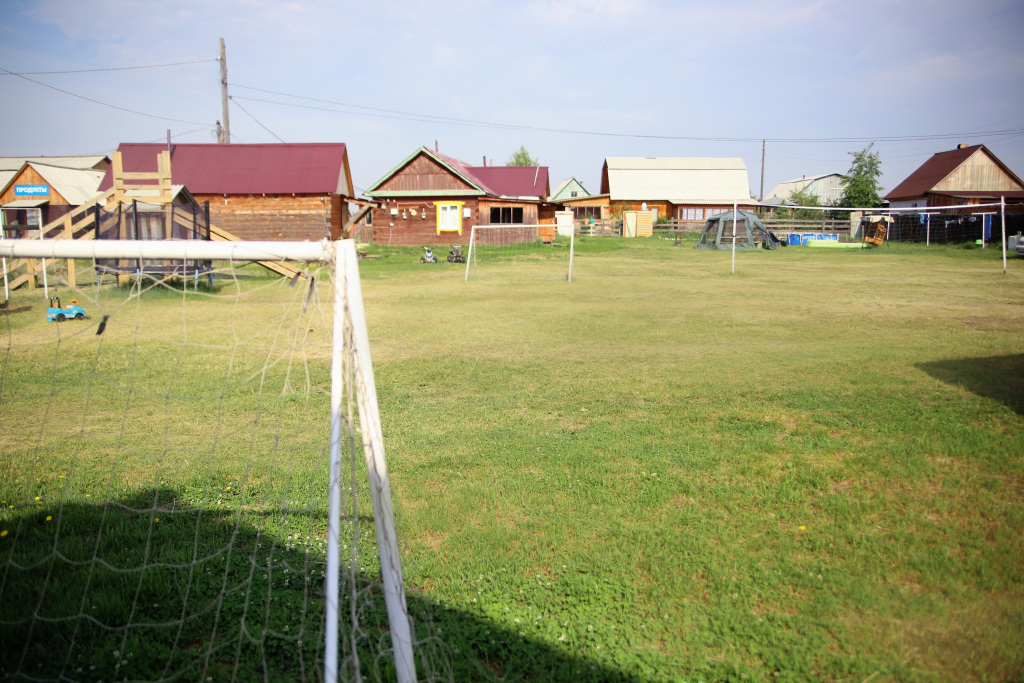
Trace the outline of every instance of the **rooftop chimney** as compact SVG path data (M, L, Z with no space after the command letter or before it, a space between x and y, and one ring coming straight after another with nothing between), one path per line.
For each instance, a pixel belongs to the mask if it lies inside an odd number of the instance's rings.
M486 167L487 165L487 161L486 156L483 156L483 166Z
M957 149L965 149L969 147L969 144L965 143L960 143L959 145L958 143Z

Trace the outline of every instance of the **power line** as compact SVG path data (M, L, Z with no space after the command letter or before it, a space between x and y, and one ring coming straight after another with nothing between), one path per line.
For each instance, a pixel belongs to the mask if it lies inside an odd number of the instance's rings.
M730 142L757 142L765 139L770 142L793 143L805 142L816 143L830 142L843 143L917 141L959 138L969 134L974 137L993 137L1001 135L1024 133L1024 129L1018 129L984 132L966 132L916 135L862 137L806 138L719 137L651 135L575 130L528 126L438 116L358 105L297 95L231 83L235 87L299 99L374 112L383 112L378 114L334 109L252 98L237 98L253 101L307 109L372 117L502 129L611 137L697 141Z
M31 72L10 72L0 75L5 76L11 75L15 76L38 75L85 73L117 71L155 68L205 63L219 60L215 59L209 59L150 65L123 67L117 67L90 69L55 71Z
M107 107L130 113L167 121L186 123L192 125L207 125L201 122L182 120L150 114L129 109L99 101L94 99L73 93L10 71L0 66L0 71L3 71L10 75L16 76L22 79L65 94L74 97Z
M208 125L203 127L195 129L182 133L176 133L172 134L172 138L178 138L197 132L207 130L214 128L214 126ZM152 140L146 142L151 143L161 142L167 139L165 136Z
M278 136L258 120L249 112L237 102L233 96L229 96L228 99L231 101L265 130L282 143L286 142Z

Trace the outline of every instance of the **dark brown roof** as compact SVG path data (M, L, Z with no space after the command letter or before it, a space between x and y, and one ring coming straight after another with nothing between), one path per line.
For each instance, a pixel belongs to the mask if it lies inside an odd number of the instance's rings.
M186 186L193 194L243 194L328 193L353 194L348 166L346 145L342 143L297 143L293 144L177 144L171 146L172 182ZM167 148L165 144L123 143L118 146L125 172L156 172L158 153ZM112 167L107 170L99 188L101 192L112 187Z

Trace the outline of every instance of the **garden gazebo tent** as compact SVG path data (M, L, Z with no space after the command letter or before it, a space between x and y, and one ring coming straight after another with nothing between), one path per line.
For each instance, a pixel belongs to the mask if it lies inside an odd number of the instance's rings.
M695 249L722 250L733 250L734 222L736 226L736 249L753 249L757 247L754 234L755 229L762 232L764 248L769 249L775 249L775 244L766 227L756 215L748 211L739 210L722 212L708 219L700 236L695 245Z

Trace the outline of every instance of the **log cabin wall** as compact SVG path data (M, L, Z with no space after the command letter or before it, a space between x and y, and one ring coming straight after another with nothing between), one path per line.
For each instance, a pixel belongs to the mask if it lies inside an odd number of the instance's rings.
M371 209L373 240L376 244L398 246L463 245L468 244L471 226L481 224L480 200L476 197L456 196L424 196L385 199L383 207ZM437 209L434 202L463 202L462 209L470 209L470 217L461 219L462 231L461 235L457 232L437 232ZM397 216L390 215L393 208L399 212ZM411 209L416 209L416 215L412 216Z
M491 208L514 207L523 209L523 224L528 225L535 225L539 223L539 219L538 204L512 200L503 200L489 197L480 199L480 225L489 225L494 224L491 220Z
M327 237L339 239L348 205L338 194L246 195L196 194L195 198L201 206L206 200L210 202L210 222L243 240L317 241Z

